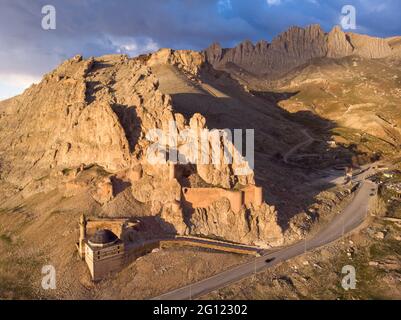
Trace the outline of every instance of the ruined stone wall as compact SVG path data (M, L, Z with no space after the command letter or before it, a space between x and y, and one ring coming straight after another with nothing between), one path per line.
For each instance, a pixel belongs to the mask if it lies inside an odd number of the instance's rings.
M253 205L255 207L262 205L263 201L263 191L262 187L258 187L253 185L249 185L240 191L244 192L244 204L247 206Z
M158 240L152 240L141 244L137 244L129 246L126 246L125 259L125 263L129 263L134 260L147 254L160 247L160 241Z
M191 204L193 208L207 208L211 206L215 202L223 198L227 198L230 202L231 207L232 211L236 212L240 211L244 203L244 196L242 191L237 191L227 190L219 188L183 188L183 196L185 201Z
M183 247L193 247L204 248L224 252L247 255L253 255L257 256L259 253L257 249L251 250L253 249L237 246L226 246L221 243L214 243L211 241L207 242L201 242L194 240L189 239L187 240L179 239L175 240L160 241L160 248Z
M233 212L238 213L244 205L257 207L263 204L263 188L252 185L250 185L241 190L227 190L219 188L183 188L183 196L185 201L191 204L193 208L206 208L210 207L213 203L223 198L227 198L230 202L231 208Z
M128 220L124 219L119 219L117 220L89 220L86 227L87 233L87 237L88 237L92 235L98 230L102 229L106 229L112 231L115 235L121 239L123 235L124 229L124 224L128 222Z

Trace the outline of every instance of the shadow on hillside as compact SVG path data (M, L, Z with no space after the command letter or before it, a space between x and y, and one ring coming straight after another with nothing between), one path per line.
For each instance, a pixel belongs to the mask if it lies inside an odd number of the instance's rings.
M85 98L86 102L88 105L92 103L96 100L96 92L101 89L102 86L100 82L98 81L88 81L86 85Z
M333 134L330 130L337 125L333 122L322 118L310 111L302 111L292 114L281 108L278 103L298 93L253 92L249 94L240 89L226 88L210 81L210 85L218 88L226 96L220 97L210 94L190 94L183 93L171 95L174 111L181 113L188 119L197 111L206 117L208 129L255 129L255 182L264 188L264 198L267 203L276 207L279 214L279 223L284 230L288 229L290 219L301 212L308 212L308 208L317 202L316 197L319 193L334 187L333 183L328 182L330 176L337 177L344 176L345 166L357 165L356 159L364 154L359 153L355 146L349 146L329 145ZM299 132L305 129L316 140L309 145L296 151L289 161L284 162L284 155L297 144L289 145L287 150L277 151L270 145L266 145L265 141L285 141L289 139L284 131L280 132L278 123L288 126L294 127L294 136L299 137L300 143L309 139ZM243 149L247 142L243 138ZM323 183L315 183L319 180Z
M141 132L141 119L138 117L135 106L130 106L117 104L113 104L112 108L114 112L117 116L124 130L129 146L130 152L133 152L136 145L139 139Z
M112 176L110 179L113 186L113 196L115 197L119 195L119 194L123 192L132 185L131 182L125 181L115 176Z

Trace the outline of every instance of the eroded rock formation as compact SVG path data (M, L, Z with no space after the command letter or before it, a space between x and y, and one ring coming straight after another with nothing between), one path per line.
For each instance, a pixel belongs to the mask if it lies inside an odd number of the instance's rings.
M240 242L271 244L270 232L277 234L279 228L276 222L276 211L265 204L263 209L244 205L239 212L230 207L223 211L219 209L219 203L224 203L224 197L219 199L203 210L209 218L201 218L196 210L188 211L183 203L182 186L196 187L200 184L212 189L216 187L230 189L238 185L246 186L254 184L253 172L224 134L216 130L205 139L211 151L216 143L228 146L229 154L234 160L234 164L226 164L223 160L209 164L193 162L182 166L180 173L172 172L168 162L152 164L149 159L154 143L164 143L167 154L176 149L180 156L186 159L195 159L201 151L200 131L210 132L206 126L206 119L200 114L196 114L190 119L172 111L171 97L162 93L158 88L159 84L150 67L157 64L169 64L195 76L206 62L203 53L163 49L144 60L131 59L123 55L113 55L87 59L77 56L65 62L52 72L46 75L41 83L32 86L21 95L0 103L0 149L2 162L1 179L21 191L25 199L37 193L60 189L70 198L87 191L98 204L107 208L122 201L119 194L129 187L131 196L125 196L128 200L147 208L147 212L139 212L141 216L157 216L166 231L181 234L189 233L214 236ZM149 139L149 133L158 129L167 139L157 136ZM247 174L237 175L235 169L246 169ZM191 147L194 142L199 144L199 149ZM206 154L206 159L211 160L211 154ZM178 139L169 139L174 134Z

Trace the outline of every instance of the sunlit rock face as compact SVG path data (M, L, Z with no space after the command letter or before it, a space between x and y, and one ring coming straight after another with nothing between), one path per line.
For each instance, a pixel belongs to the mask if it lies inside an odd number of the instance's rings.
M1 178L21 193L25 199L37 193L60 188L69 198L87 192L97 204L103 206L104 214L108 214L107 207L116 214L117 203L124 202L124 210L128 211L130 201L134 207L144 208L140 215L159 216L162 225L168 232L211 235L240 242L254 243L268 240L267 233L260 231L267 227L278 230L274 208L264 210L249 207L239 214L228 208L229 222L222 212L215 209L217 202L204 209L217 217L204 219L193 212L187 212L181 198L183 183L192 188L202 183L210 188L219 187L230 189L236 186L254 184L254 172L229 139L215 130L216 140L207 127L205 118L198 113L187 119L183 115L173 112L171 97L159 91L159 83L151 68L156 65L162 64L174 66L186 74L196 76L206 63L204 54L192 51L176 51L164 49L143 59L130 59L123 55L113 55L87 59L77 56L65 62L44 77L38 85L33 85L21 95L0 103L0 138ZM183 178L170 177L169 161L153 163L148 160L154 143L164 143L166 150L177 149L181 157L196 160L183 166L190 173ZM223 158L213 162L211 151L205 155L207 161L199 162L195 155L201 151L203 142L210 150L228 147L228 155L235 163L226 163ZM159 130L167 139L149 139L149 132ZM129 197L123 200L120 194L128 185L131 190ZM222 221L218 227L210 227L216 218ZM205 141L200 138L200 131L208 133ZM199 146L198 150L185 145L195 143ZM245 174L236 174L237 169L245 169ZM177 139L168 139L173 134ZM229 230L235 228L235 233Z

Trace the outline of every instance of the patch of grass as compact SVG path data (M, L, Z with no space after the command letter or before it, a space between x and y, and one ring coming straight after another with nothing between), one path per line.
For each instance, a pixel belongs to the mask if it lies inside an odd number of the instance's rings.
M394 150L392 146L386 142L372 135L366 133L362 133L358 130L349 128L342 127L338 127L331 130L332 135L335 136L341 137L347 141L346 147L353 145L355 145L357 151L363 152L367 152L371 154L391 154Z
M401 218L401 201L393 198L397 196L397 193L391 189L387 188L387 184L392 183L401 183L401 174L397 174L392 177L384 177L383 173L379 173L372 177L372 181L377 181L381 182L379 189L379 195L380 197L386 205L386 216L394 218Z
M103 167L96 164L90 164L84 168L84 171L93 171L98 175L102 177L106 177L110 175L110 173L106 171Z
M346 255L347 254L342 255L338 262L339 278L336 288L337 289L338 299L347 300L355 298L358 299L385 299L382 292L379 289L380 275L381 271L375 268L369 266L369 254L364 249L362 252L358 252L351 261ZM341 287L341 280L345 275L341 273L342 267L348 265L355 267L357 280L356 289L347 291Z
M43 176L36 180L37 182L41 182L49 178L50 176L51 175L47 175Z
M34 291L30 283L24 281L20 282L10 278L5 275L0 275L0 299L35 299Z
M35 254L31 253L28 254L23 251L17 251L18 247L22 246L22 244L16 244L13 253L3 255L0 260L0 299L33 299L38 298L37 294L40 283L39 281L41 276L41 266L44 265L44 261L43 254L39 252Z
M12 244L12 240L10 236L3 234L0 235L0 240L7 245L11 245Z
M388 240L381 242L377 242L370 247L370 254L373 259L383 259L389 256L396 254L401 256L401 247L396 240L392 240L388 239Z
M19 206L12 208L11 211L13 213L20 213L24 212L25 207L23 205L19 205Z
M62 170L62 174L64 175L68 175L73 169L69 168L66 168Z

